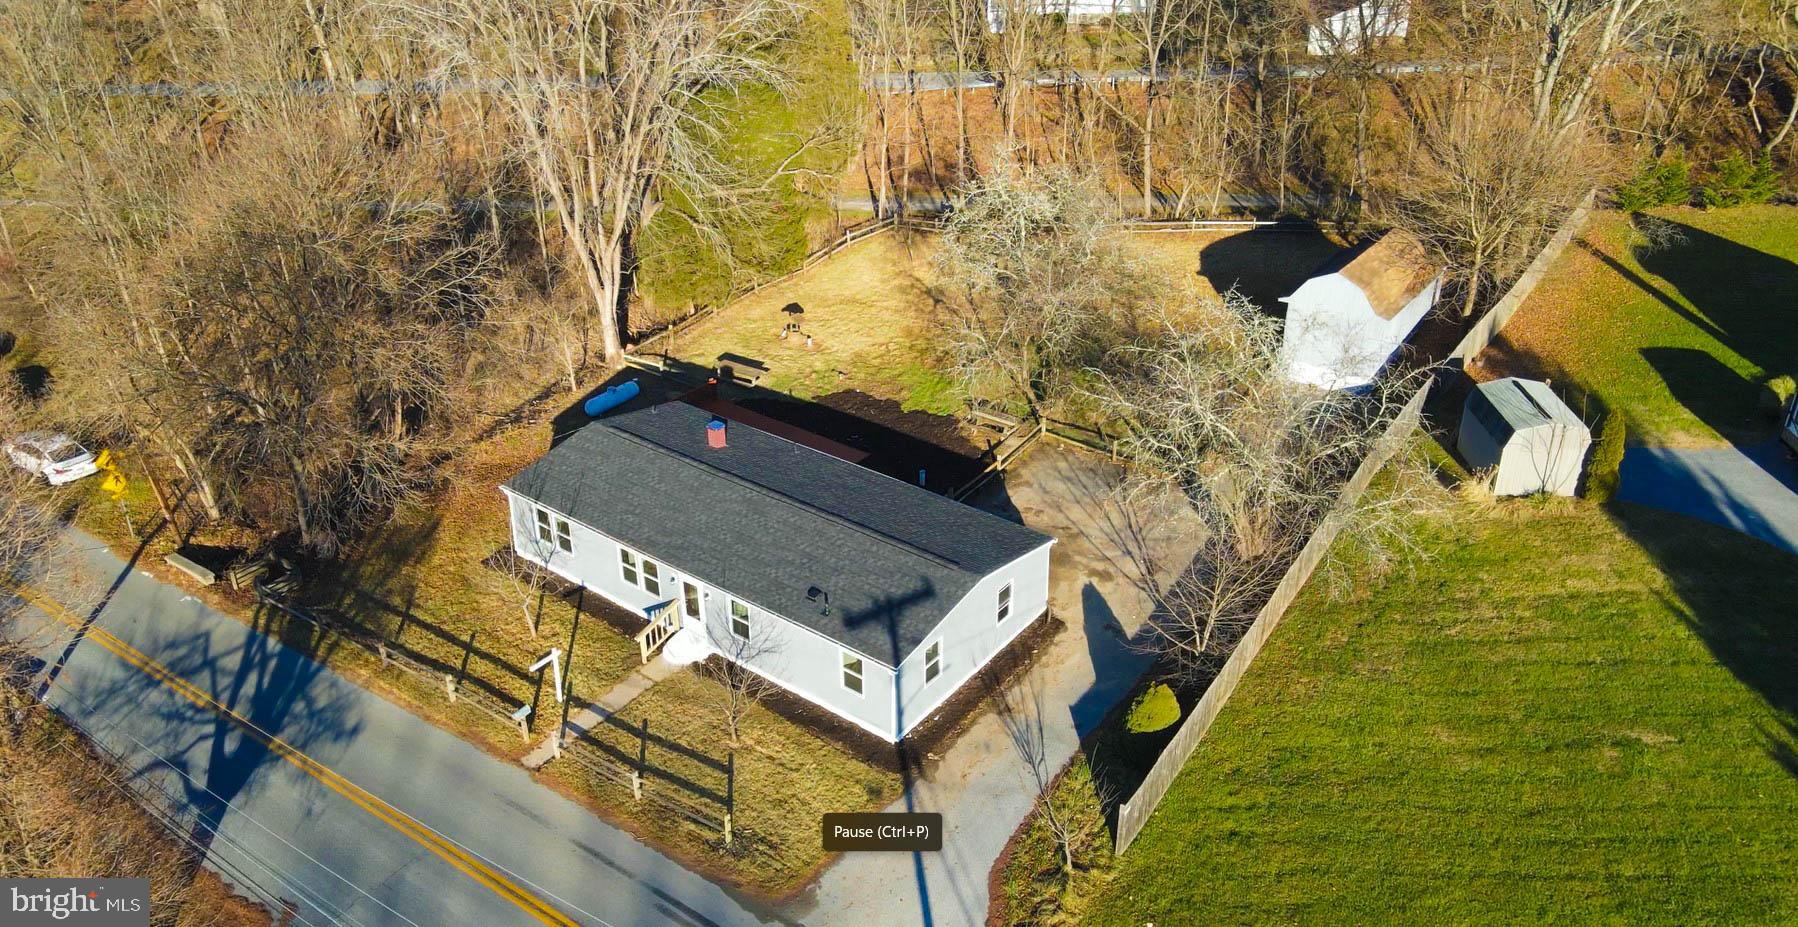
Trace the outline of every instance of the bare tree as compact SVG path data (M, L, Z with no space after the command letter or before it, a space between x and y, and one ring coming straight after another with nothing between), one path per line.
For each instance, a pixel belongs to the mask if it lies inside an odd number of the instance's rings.
M1038 410L1065 391L1069 377L1111 340L1112 332L1150 298L1153 279L1122 243L1114 207L1092 179L1057 166L1028 175L1003 162L970 191L966 204L949 217L937 256L956 370L969 394L979 396L997 390Z
M1533 122L1538 129L1564 130L1582 123L1596 87L1618 56L1637 46L1662 23L1667 12L1676 5L1668 0L1528 0L1521 14L1537 45L1531 80Z
M670 197L717 215L740 206L742 188L771 181L744 179L716 154L721 108L748 85L788 86L779 50L801 26L804 8L797 0L591 0L494 3L483 0L382 0L381 7L404 33L434 50L448 75L494 87L509 106L516 149L555 210L572 272L582 281L596 315L601 350L607 363L617 363L623 351L623 324L639 234ZM791 152L777 173L792 169L824 136L789 140Z
M59 526L42 480L13 465L11 461L0 459L0 543L0 587L8 587L15 582L25 580L39 563ZM28 429L23 398L9 377L0 382L0 436L12 437ZM15 601L7 588L0 588L0 626L8 616L5 609Z
M1409 380L1382 385L1367 397L1317 389L1285 379L1280 324L1232 293L1220 303L1195 305L1164 317L1156 333L1113 350L1102 367L1094 369L1091 396L1104 418L1123 432L1117 448L1138 466L1126 490L1133 503L1190 507L1203 531L1194 560L1170 582L1145 588L1157 606L1151 620L1155 647L1191 673L1209 670L1226 657L1279 581L1288 565L1327 515L1353 524L1365 542L1383 542L1403 526L1403 513L1416 510L1407 497L1345 510L1339 498L1345 481L1413 392ZM1157 575L1151 564L1141 575Z
M542 564L553 552L553 541L544 541L535 531L525 542L532 556L526 556L510 545L498 554L493 565L494 583L505 598L519 608L522 621L533 641L538 636L548 576Z
M895 110L895 91L885 83L895 74L911 72L906 57L909 35L906 0L853 0L850 4L851 36L857 62L865 84L866 101L873 122L872 131L863 146L863 167L876 217L883 217L896 212L894 201L895 171L892 152L894 123L899 117Z
M1043 15L1043 0L992 0L988 5L989 25L991 29L991 51L988 58L997 87L994 101L1000 118L1002 131L997 151L1028 161L1033 146L1028 143L1029 119L1035 108L1034 92L1054 27L1050 17Z
M1496 93L1477 89L1458 95L1441 110L1423 115L1412 129L1403 159L1404 167L1386 176L1376 205L1392 224L1409 229L1439 252L1462 283L1461 316L1471 316L1479 302L1484 282L1508 280L1527 260L1527 255L1613 168L1605 145L1577 123L1544 129L1522 106Z
M1242 165L1238 147L1242 137L1234 102L1233 79L1194 74L1172 84L1165 93L1167 116L1161 135L1163 142L1157 149L1161 175L1174 195L1173 212L1182 217L1219 213L1226 188L1238 180Z
M950 72L954 81L953 94L956 131L956 181L958 186L966 184L972 177L974 156L968 118L966 80L984 65L988 23L986 0L941 0L933 21L936 29L943 37L938 46L938 68Z
M705 628L710 644L718 658L708 664L708 674L723 690L716 708L727 732L729 746L735 748L741 745L744 721L754 707L780 689L763 671L776 671L784 651L781 640L768 621L755 621L746 611L743 615L725 614L722 622L705 622Z
M1117 797L1096 776L1092 777L1096 794L1087 797L1072 789L1058 787L1064 771L1070 768L1051 755L1054 750L1049 738L1039 680L1036 672L1029 672L1008 686L997 680L980 680L988 688L987 697L1004 729L1009 742L1036 797L1035 812L1055 845L1061 877L1065 880L1074 875L1077 851L1093 842L1104 833L1103 815L1092 812L1095 807L1103 808Z
M1132 9L1127 8L1116 19L1117 25L1130 42L1145 76L1140 124L1140 187L1142 194L1142 217L1151 219L1156 204L1155 147L1159 106L1168 86L1183 83L1186 76L1181 68L1188 54L1188 46L1196 47L1200 57L1198 64L1202 74L1213 31L1226 15L1213 0L1142 0Z

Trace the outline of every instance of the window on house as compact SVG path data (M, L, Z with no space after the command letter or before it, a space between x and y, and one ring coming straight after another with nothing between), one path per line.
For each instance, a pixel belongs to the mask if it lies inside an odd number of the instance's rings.
M638 587L658 598L662 593L662 584L664 573L662 566L656 562L620 546L620 562L621 576L627 584Z
M1012 584L1008 583L1001 587L998 593L997 618L997 623L1005 623L1011 612Z
M930 643L925 653L925 683L929 683L939 676L941 671L941 654L942 648L941 641Z
M747 604L733 598L729 602L732 635L747 640L750 636L750 612Z
M570 523L565 519L554 515L542 508L536 508L535 513L538 540L547 548L551 545L566 553L572 553L572 539Z
M841 655L842 679L843 687L859 695L863 693L863 663L862 658L845 650Z

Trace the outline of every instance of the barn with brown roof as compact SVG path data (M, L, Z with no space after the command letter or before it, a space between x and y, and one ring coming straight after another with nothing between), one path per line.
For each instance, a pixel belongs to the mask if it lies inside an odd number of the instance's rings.
M1296 291L1281 300L1287 305L1283 357L1289 379L1331 389L1355 389L1371 383L1434 303L1440 289L1442 273L1420 241L1404 230L1392 230L1352 246L1321 266Z

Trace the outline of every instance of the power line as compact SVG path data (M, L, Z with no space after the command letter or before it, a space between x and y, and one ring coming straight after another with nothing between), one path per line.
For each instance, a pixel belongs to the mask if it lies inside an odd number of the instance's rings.
M174 772L200 791L216 800L226 809L240 816L334 878L407 923L419 927L417 923L263 824L254 816L198 781L185 770L120 726L112 725L107 730L122 734L157 761L160 766ZM335 924L342 923L325 909L335 911L358 924L362 923L342 908L325 900L321 894L288 878L238 841L222 833L218 821L206 821L204 815L195 812L196 821L214 835L224 839L247 858L283 881ZM98 705L74 692L67 684L59 684L55 690L78 701L96 716L100 716ZM111 753L91 735L88 740L103 752ZM165 794L172 804L182 804L180 798ZM80 727L72 718L70 723Z

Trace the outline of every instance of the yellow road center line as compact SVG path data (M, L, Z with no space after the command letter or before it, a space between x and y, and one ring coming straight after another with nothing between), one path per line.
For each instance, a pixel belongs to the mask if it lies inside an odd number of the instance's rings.
M559 927L577 927L577 923L452 841L269 732L98 625L81 628L86 621L54 599L36 589L0 580L0 588L12 593L200 707L226 717L278 755L524 911L542 923Z

